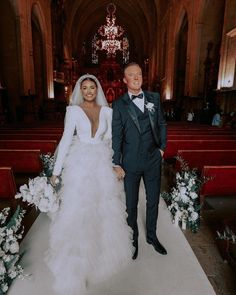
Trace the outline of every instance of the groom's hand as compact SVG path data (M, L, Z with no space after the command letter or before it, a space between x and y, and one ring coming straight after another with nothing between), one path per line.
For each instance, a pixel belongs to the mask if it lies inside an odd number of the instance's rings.
M162 158L164 154L164 151L160 149L159 148Z
M118 180L122 180L125 176L125 173L123 169L121 169L123 168L119 166L115 166L114 168L113 166L113 169L115 172L117 176Z

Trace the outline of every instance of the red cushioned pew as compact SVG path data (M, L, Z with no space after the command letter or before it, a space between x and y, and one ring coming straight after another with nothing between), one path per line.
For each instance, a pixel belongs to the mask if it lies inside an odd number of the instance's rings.
M178 150L209 150L214 149L212 150L229 149L236 149L236 140L212 140L209 139L205 140L168 140L167 142L167 146L164 155L164 159L174 158L177 154Z
M0 140L21 140L25 139L36 140L56 140L58 143L61 137L61 134L46 134L28 133L15 133L1 134L0 132Z
M200 202L203 203L205 198L205 197L216 196L234 196L236 199L236 165L232 165L234 166L204 166L202 170L202 176L211 177L211 179L205 183L203 185L200 192Z
M236 140L236 135L234 134L205 134L201 135L197 134L187 134L177 135L171 134L169 135L168 136L168 140Z
M5 166L12 167L16 182L17 187L25 183L27 183L29 178L36 177L42 170L42 163L40 159L40 154L43 153L39 150L33 150L27 149L23 150L9 149L0 149L0 166Z
M197 170L201 173L202 170L204 166L222 166L220 165L227 166L236 165L236 149L232 150L178 150L177 154L187 162L190 168L197 168ZM180 164L178 160L176 163L176 169L179 170L180 168Z
M54 153L55 150L57 145L57 141L55 140L31 140L27 139L23 140L4 140L0 139L0 149L37 149L41 150L42 153L46 153L51 152L49 153Z
M5 198L14 198L14 197L16 193L16 185L12 169L11 167L0 167L0 199Z

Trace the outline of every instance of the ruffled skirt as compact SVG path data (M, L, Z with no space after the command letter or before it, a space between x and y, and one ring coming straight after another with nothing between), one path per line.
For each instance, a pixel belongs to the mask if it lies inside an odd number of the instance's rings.
M132 243L132 232L126 221L126 216L125 200L123 188L123 183L118 181L112 167L112 153L110 147L104 143L91 144L75 141L71 147L65 162L62 173L62 187L59 193L62 201L59 211L52 216L52 222L50 228L50 235L49 248L46 258L46 262L54 277L54 283L53 287L58 294L80 295L84 294L88 285L97 283L105 280L125 267L131 260L133 250Z

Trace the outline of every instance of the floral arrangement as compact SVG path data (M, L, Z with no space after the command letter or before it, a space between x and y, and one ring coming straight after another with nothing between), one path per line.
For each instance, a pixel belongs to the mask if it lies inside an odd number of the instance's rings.
M59 209L60 201L57 193L60 188L60 182L58 182L56 186L52 186L50 182L50 178L49 178L52 174L54 162L54 157L50 153L46 154L39 155L43 163L43 171L40 175L33 179L29 179L28 185L26 184L22 185L19 189L19 193L16 194L15 198L17 199L22 198L23 202L27 202L31 205L35 205L36 208L42 212L50 212L54 213Z
M23 269L21 265L20 266L20 261L23 255L24 254L19 254L19 244L18 240L22 239L22 235L24 231L24 229L21 224L23 218L25 213L25 211L18 206L15 212L12 217L8 219L10 208L8 207L3 209L0 213L0 294L6 294L12 282L15 278L24 278Z
M39 176L37 177L29 180L28 185L26 184L22 185L19 190L20 192L16 194L15 198L17 199L22 198L23 202L27 202L31 205L35 205L35 207L41 211L46 213L49 212L55 212L59 209L60 201L57 195L57 190L51 184L47 177L43 176Z
M222 235L219 231L217 231L217 235L218 239L223 240L229 241L235 243L236 243L236 234L227 226L226 226L224 231Z
M177 158L181 165L181 171L176 173L176 186L171 189L170 193L164 192L160 195L166 200L168 204L168 208L172 214L173 219L173 223L178 226L180 222L183 230L187 228L194 232L198 231L200 223L200 210L199 199L198 194L201 186L206 180L206 178L200 178L197 174L196 169L190 170L187 163L180 157Z

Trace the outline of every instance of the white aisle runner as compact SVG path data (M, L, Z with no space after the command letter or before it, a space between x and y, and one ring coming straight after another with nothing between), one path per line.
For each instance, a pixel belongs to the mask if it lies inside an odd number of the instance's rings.
M144 200L141 201L139 213L140 228L139 245L139 254L137 260L131 262L123 271L102 284L89 287L87 295L191 295L213 295L215 293L192 250L180 229L175 227L171 222L170 215L163 200L161 200L159 208L158 229L158 237L160 241L166 248L168 252L168 256L163 256L154 251L152 246L145 242L144 229L144 215L145 209ZM23 280L17 279L12 285L7 295L56 295L52 290L52 276L44 263L43 259L45 250L48 244L48 229L49 219L46 214L41 214L33 225L22 243L21 250L27 250L22 262L26 273L32 274L32 276Z

